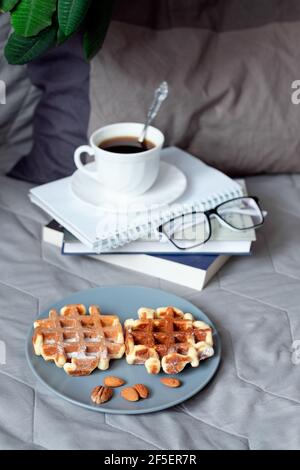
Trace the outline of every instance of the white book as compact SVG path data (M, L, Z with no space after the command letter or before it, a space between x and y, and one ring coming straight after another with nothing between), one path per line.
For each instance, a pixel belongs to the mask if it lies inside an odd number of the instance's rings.
M124 268L129 269L141 274L148 275L189 288L201 291L228 260L230 256L222 255L218 256L196 255L193 256L193 262L189 263L187 260L183 263L179 262L179 257L184 261L185 256L174 256L175 260L166 259L162 257L158 257L147 255L116 255L99 255L98 257L94 255L92 257L109 264ZM210 258L210 260L203 261L203 257Z
M30 194L31 201L47 212L53 218L62 225L70 232L92 252L107 252L113 247L118 247L134 241L149 234L149 214L143 213L136 216L127 216L126 223L117 223L116 219L121 220L116 214L104 214L103 219L103 227L118 227L113 231L105 228L99 235L99 227L102 223L101 215L96 211L89 208L83 203L73 197L70 188L70 178L66 178L31 189ZM185 173L188 183L185 193L173 204L167 208L157 209L151 216L152 225L157 227L177 215L196 210L209 210L225 200L243 195L243 191L240 185L219 171L205 164L198 159L185 152L174 147L171 147L163 150L161 159L176 166Z
M110 254L108 255L91 255L90 257L109 264L126 269L132 270L138 273L148 275L177 284L182 286L201 291L226 262L230 256L220 255L211 256L205 255L186 255L178 256L174 255L164 256L160 256L133 254ZM62 249L64 236L64 228L54 221L43 228L43 241Z
M203 254L212 255L218 254L241 255L250 254L252 242L255 241L255 234L254 230L242 232L234 232L228 228L231 233L231 239L210 240L206 243L185 251L180 250L171 243L167 241L163 242L157 241L138 240L117 248L106 253L110 255L123 254L150 254L165 255L172 254L181 256L185 253L189 255ZM69 255L75 254L90 255L97 255L92 251L85 245L79 241L69 232L65 231L63 239L62 254ZM225 230L224 237L228 236Z

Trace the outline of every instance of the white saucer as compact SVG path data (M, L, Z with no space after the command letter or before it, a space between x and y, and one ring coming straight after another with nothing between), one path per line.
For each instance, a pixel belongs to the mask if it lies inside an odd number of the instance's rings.
M170 204L180 197L185 191L187 184L187 180L185 174L175 166L162 161L159 175L153 187L145 193L139 196L133 198L123 197L116 193L111 193L103 189L100 184L79 170L74 173L71 178L71 188L73 195L88 205L103 211L116 212L135 212L140 209L144 210L151 207L157 208L165 205ZM95 165L95 161L86 165L92 170Z

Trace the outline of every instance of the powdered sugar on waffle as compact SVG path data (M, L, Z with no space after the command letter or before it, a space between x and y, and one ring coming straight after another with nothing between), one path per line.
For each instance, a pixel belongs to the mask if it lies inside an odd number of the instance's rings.
M35 353L42 356L46 361L53 360L58 367L63 367L68 374L74 376L88 375L96 368L103 370L107 369L109 366L110 359L117 359L123 356L125 348L124 343L123 331L118 317L114 315L102 315L98 306L90 306L89 311L90 315L86 315L86 308L82 305L68 305L60 310L60 315L54 310L49 311L49 318L38 320L34 323L35 330L34 331L33 342Z

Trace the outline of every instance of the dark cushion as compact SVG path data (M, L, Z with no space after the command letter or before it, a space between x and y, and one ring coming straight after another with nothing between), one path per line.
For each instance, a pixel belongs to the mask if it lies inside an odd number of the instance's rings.
M62 45L50 51L43 57L33 62L28 65L28 72L33 84L43 92L34 116L33 146L31 151L21 159L11 171L10 176L36 183L45 183L72 174L75 168L73 161L73 155L75 148L87 142L87 131L90 112L89 95L89 75L90 67L83 57L82 38L78 35Z
M28 153L32 146L32 117L40 95L40 92L32 85L27 73L27 67L9 65L4 57L4 49L10 30L9 15L0 14L0 80L4 82L6 87L5 99L5 104L1 104L1 96L0 99L0 174L4 174L8 172L24 154Z

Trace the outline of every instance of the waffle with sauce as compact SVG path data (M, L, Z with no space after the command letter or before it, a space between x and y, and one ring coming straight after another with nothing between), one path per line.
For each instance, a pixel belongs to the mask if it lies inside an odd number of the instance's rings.
M188 363L193 367L198 367L201 361L210 357L214 354L212 331L211 327L202 321L195 321L191 313L184 313L180 310L174 307L163 307L155 310L147 308L140 308L138 311L138 319L129 319L125 321L125 345L126 359L129 364L144 364L149 374L158 374L162 368L165 373L170 374L176 374L182 371Z

